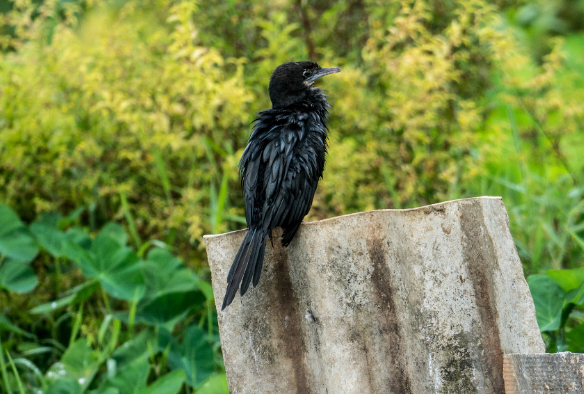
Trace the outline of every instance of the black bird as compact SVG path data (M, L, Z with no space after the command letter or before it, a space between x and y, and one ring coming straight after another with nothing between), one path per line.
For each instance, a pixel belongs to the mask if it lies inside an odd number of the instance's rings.
M253 287L257 285L260 277L268 234L272 238L271 229L282 226L283 232L281 243L285 247L289 245L305 215L309 212L318 182L323 173L327 148L327 117L329 105L323 92L313 85L318 78L329 74L341 72L339 68L322 68L314 62L303 61L285 63L276 68L270 79L269 92L272 108L259 113L254 122L253 131L239 164L239 171L244 192L246 220L249 230L235 258L227 278L228 285L222 306L222 311L232 302L241 283L241 296L245 294L253 277Z

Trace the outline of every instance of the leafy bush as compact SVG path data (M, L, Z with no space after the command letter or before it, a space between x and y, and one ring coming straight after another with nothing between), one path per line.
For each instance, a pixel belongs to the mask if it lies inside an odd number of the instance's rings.
M527 280L535 303L537 321L541 331L544 335L548 352L560 352L564 351L579 352L584 352L584 268L569 270L549 270L546 275L530 275Z
M136 235L154 235L171 243L178 228L197 240L201 237L213 212L202 214L202 207L212 205L215 178L224 172L227 180L236 181L235 159L220 164L213 160L233 154L233 141L222 148L212 141L234 140L249 121L250 114L244 111L250 96L243 88L242 69L238 62L224 59L216 50L198 45L192 40L196 31L190 20L194 7L185 1L164 9L169 22L158 21L155 13L132 10L132 4L127 4L117 16L99 7L78 26L75 20L54 26L50 33L51 44L38 47L39 43L49 39L45 28L51 16L49 8L38 18L18 52L5 54L2 64L2 106L0 144L3 148L0 187L3 200L18 209L30 221L34 212L72 209L78 206L93 204L88 222L97 223L131 214L135 219ZM132 208L122 213L125 199ZM225 71L231 64L235 71L230 74ZM227 208L224 196L220 208Z
M460 197L502 195L510 217L511 230L527 275L583 266L584 258L584 67L581 55L584 38L577 25L546 35L544 50L533 50L529 38L547 6L545 2L404 0L399 2L361 1L162 1L24 0L0 6L0 201L13 208L22 222L9 209L0 210L0 223L11 222L15 227L0 226L0 284L11 307L0 324L10 328L10 338L2 337L19 373L32 388L50 384L44 372L58 360L98 360L90 389L126 391L113 377L114 343L153 349L136 364L120 355L120 373L151 372L136 377L146 391L169 371L168 382L202 383L188 370L200 360L187 360L186 346L199 346L199 325L211 333L215 362L210 382L222 381L211 294L200 279L193 286L184 265L166 251L149 247L166 245L204 280L206 276L202 235L244 227L241 191L237 178L237 163L248 137L254 112L270 107L267 88L269 73L281 62L312 57L324 65L342 67L342 73L322 81L333 105L330 121L330 156L308 220L379 208L406 208ZM573 308L559 326L545 326L550 350L576 348L563 334L576 332L579 310L567 287L559 290L540 277L529 284L551 290L556 300L549 316ZM147 276L158 264L182 280ZM8 357L2 370L14 390L18 386ZM538 14L524 24L519 17L535 5ZM554 17L563 18L563 10L573 2L565 1L554 7ZM102 252L111 247L119 252L113 257ZM34 344L29 348L16 345L25 339ZM42 306L40 315L23 312ZM185 337L171 339L171 334L181 331ZM72 213L61 218L47 212ZM173 308L160 308L171 299Z
M9 301L12 307L5 309L0 316L0 373L3 392L10 393L19 388L20 392L79 393L177 393L191 386L198 394L227 393L227 386L221 357L215 308L211 286L194 274L160 242L147 242L137 253L127 245L128 236L118 224L108 222L93 238L82 228L73 224L80 214L80 209L67 217L56 214L44 214L27 227L6 205L0 205L0 220L2 227L0 238L0 301Z
M558 42L542 67L535 66L528 53L515 44L510 51L501 54L499 71L494 76L490 102L493 107L484 127L479 150L479 160L471 164L471 171L477 171L480 180L466 186L472 194L492 194L502 196L509 212L512 232L527 274L544 272L549 269L576 268L584 264L584 162L581 150L584 137L582 119L584 109L579 103L584 91L581 77L584 73L584 66L574 48L584 43L583 37L573 37Z
M308 220L378 208L409 207L465 196L501 192L501 178L511 185L527 181L511 162L522 159L524 172L540 176L542 185L557 184L569 173L577 190L582 184L582 163L573 147L582 129L582 69L577 60L579 37L555 44L541 67L494 5L482 0L460 2L404 1L389 6L376 2L322 2L313 7L290 2L176 2L131 1L96 4L92 2L19 2L5 18L15 33L5 40L0 86L0 145L3 153L0 159L0 198L30 222L36 213L90 206L81 219L93 229L111 218L125 220L136 246L143 238L164 240L197 265L204 265L201 234L236 229L244 224L236 164L247 139L253 114L270 106L267 94L268 75L279 63L311 54L324 64L341 66L344 72L323 82L332 101L330 158ZM557 258L544 253L533 269L580 265L582 251L571 235L564 248L570 252ZM533 226L514 226L513 233L520 243L533 251ZM552 244L555 236L545 231L539 238ZM511 212L520 201L514 195L507 204ZM530 257L522 254L528 271L532 272ZM545 187L528 189L539 194Z
M509 9L507 13L510 20L522 27L522 33L532 52L539 60L551 50L554 37L561 35L567 35L579 31L584 31L584 5L581 1L565 0L539 0L530 2L519 7Z

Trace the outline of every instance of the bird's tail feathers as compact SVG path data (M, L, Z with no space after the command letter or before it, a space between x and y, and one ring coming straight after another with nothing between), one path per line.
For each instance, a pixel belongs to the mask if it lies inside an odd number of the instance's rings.
M266 234L260 229L250 229L247 234L234 260L227 278L228 286L223 302L221 310L223 310L230 305L234 298L241 283L241 295L243 296L247 290L253 275L253 280L254 288L257 284L261 271L266 243Z

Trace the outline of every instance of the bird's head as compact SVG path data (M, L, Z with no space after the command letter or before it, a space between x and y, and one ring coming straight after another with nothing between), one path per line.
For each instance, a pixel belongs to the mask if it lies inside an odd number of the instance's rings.
M340 68L322 68L316 63L308 61L303 61L299 62L293 62L285 63L277 67L270 78L269 89L269 93L273 107L284 107L299 101L305 99L308 95L312 86L318 78L326 75L340 72Z

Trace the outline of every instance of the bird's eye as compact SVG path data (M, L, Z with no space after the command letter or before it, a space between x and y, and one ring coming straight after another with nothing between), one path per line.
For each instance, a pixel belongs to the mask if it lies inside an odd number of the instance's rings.
M303 76L306 77L310 76L311 72L310 74L310 70L306 70L303 72Z

